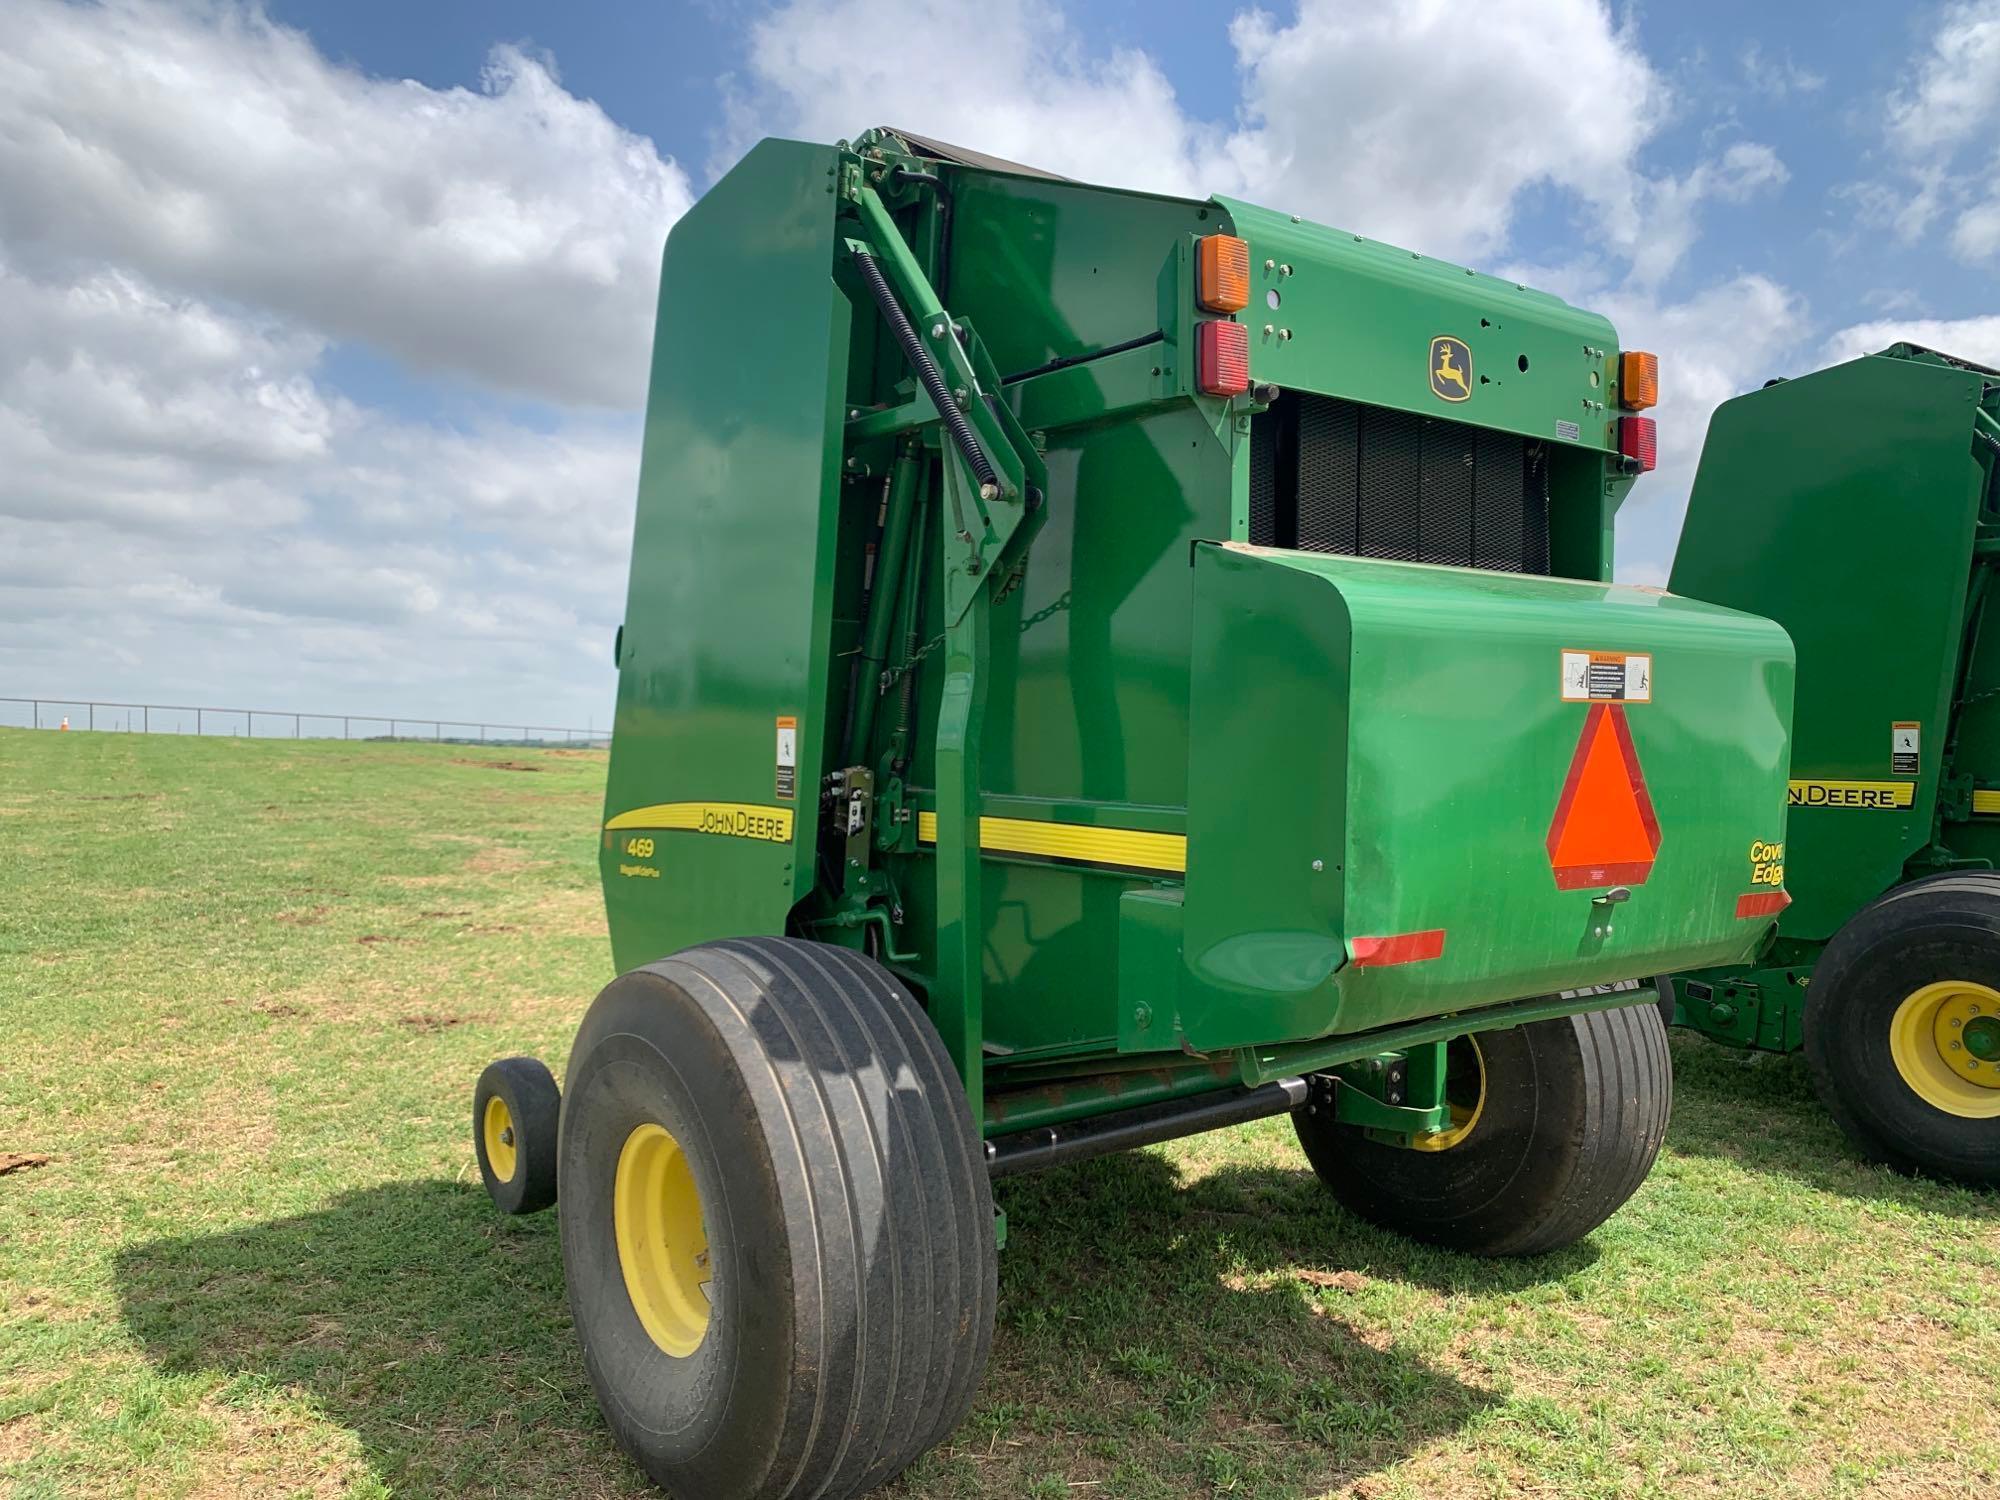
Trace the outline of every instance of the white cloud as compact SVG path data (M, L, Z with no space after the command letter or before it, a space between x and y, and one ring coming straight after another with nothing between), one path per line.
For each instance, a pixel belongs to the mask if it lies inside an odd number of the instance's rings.
M1631 279L1636 285L1653 287L1680 265L1699 236L1698 212L1705 202L1744 203L1761 193L1783 187L1790 174L1771 147L1758 143L1740 142L1730 145L1719 158L1701 163L1682 178L1659 181L1649 188L1645 232L1631 252Z
M5 689L451 712L603 721L611 678L607 644L621 601L640 433L631 409L642 399L660 243L689 194L679 169L558 84L550 66L501 49L481 93L372 79L326 62L305 38L235 5L117 3L102 7L9 0L7 48L0 55L0 681ZM474 391L450 399L454 422L416 420L349 397L328 379L328 359L340 343L362 343L403 365L560 403L529 428Z
M1888 318L1843 328L1826 339L1820 363L1837 363L1880 351L1896 342L1909 342L1982 365L2000 369L2000 316L1989 315L1953 320L1914 318Z
M480 92L369 78L327 62L303 35L229 3L77 5L52 0L10 0L0 61L0 238L13 262L42 277L118 266L175 291L258 306L334 339L365 341L425 371L443 371L543 398L630 407L641 402L659 252L666 229L691 199L685 173L590 102L566 93L548 65L507 46L494 51Z
M1753 41L1744 48L1740 60L1745 78L1752 88L1769 100L1783 100L1795 95L1818 93L1826 84L1825 76L1798 64L1788 51L1777 57L1767 57L1758 43Z
M1900 181L1859 183L1853 191L1869 222L1889 225L1906 244L1915 240L1943 215L1951 219L1949 241L1956 257L1972 265L2000 260L2000 155L1991 147L1996 125L2000 127L2000 0L1967 0L1944 10L1926 52L1912 63L1907 80L1888 100L1883 131L1902 168Z
M790 0L752 27L748 77L737 82L722 156L729 159L762 132L834 139L874 124L894 125L1087 180L1190 195L1237 194L1431 254L1460 259L1497 254L1506 246L1520 195L1538 185L1568 191L1590 210L1593 231L1621 249L1635 243L1644 186L1634 159L1668 106L1666 84L1599 0L1490 0L1475 7L1434 0L1375 7L1306 0L1289 26L1251 9L1229 27L1242 87L1239 119L1226 127L1190 118L1156 63L1135 50L1091 58L1063 12L1046 0L994 0L971 26L951 0ZM882 35L924 37L919 53L879 45Z
M1981 137L1989 124L2000 117L2000 4L1992 0L1973 0L1947 8L1932 39L1929 52L1917 65L1916 76L1893 95L1888 108L1888 129L1892 142L1908 156L1921 158Z
M1661 356L1661 403L1652 413L1659 427L1658 469L1638 480L1619 516L1617 543L1619 577L1634 581L1663 582L1672 558L1710 416L1717 404L1787 372L1807 328L1806 308L1796 293L1764 276L1744 275L1708 288L1685 300L1663 303L1640 291L1607 291L1590 303L1615 321L1625 347L1652 350Z

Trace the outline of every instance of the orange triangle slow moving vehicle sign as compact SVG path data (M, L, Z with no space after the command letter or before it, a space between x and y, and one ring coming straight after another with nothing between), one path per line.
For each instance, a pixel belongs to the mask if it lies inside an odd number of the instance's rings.
M1591 704L1548 832L1546 845L1558 889L1567 890L1641 884L1648 878L1660 845L1660 830L1622 705L1614 703Z

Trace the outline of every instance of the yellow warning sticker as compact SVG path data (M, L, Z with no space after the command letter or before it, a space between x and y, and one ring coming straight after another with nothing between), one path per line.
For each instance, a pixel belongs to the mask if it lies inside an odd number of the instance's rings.
M1908 808L1913 804L1914 783L1886 781L1812 780L1791 780L1788 789L1788 805L1794 807L1812 807L1886 809Z

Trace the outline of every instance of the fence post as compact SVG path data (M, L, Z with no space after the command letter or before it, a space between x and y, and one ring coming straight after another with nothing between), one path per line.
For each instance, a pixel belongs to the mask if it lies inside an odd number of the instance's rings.
M294 718L295 740L301 738L300 727L300 715L295 713Z
M150 733L150 705L142 705L142 733Z
M90 702L87 706L87 728L94 731L94 712L95 704Z
M439 722L434 722L434 743L441 743L442 736L441 731L441 721Z
M202 732L202 711L198 706L197 711L197 735L200 736Z
M31 700L32 706L32 721L34 729L39 729L39 700Z

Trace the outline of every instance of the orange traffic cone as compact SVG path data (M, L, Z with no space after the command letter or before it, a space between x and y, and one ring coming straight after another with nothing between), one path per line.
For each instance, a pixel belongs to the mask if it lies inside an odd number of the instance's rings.
M62 731L67 731L70 726L66 716L62 718L59 728Z

